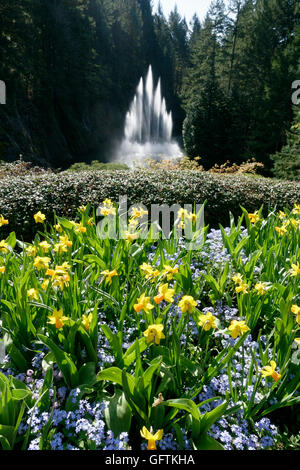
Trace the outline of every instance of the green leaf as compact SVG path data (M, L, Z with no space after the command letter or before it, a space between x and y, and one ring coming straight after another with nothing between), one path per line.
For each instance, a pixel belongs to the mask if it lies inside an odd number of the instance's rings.
M184 398L180 398L182 399L175 399L167 400L163 402L164 405L174 407L178 409L184 410L191 414L193 418L199 421L200 419L200 413L196 405L192 400Z
M12 361L17 368L20 372L26 372L28 368L28 363L26 359L22 353L20 351L13 342L12 338L9 335L5 334L4 337L4 345Z
M151 361L150 365L144 373L143 375L143 379L145 390L152 382L153 376L154 374L159 368L162 362L162 357L160 356L158 357L157 357Z
M84 385L92 386L97 382L96 369L96 364L93 362L88 362L81 367L79 371L79 384L82 385L86 384Z
M195 442L194 440L194 443L197 450L225 450L225 449L220 443L210 436L206 434L201 434L200 438Z
M116 438L123 432L129 432L131 424L132 414L131 410L123 392L119 390L116 390L115 395L112 397L105 399L104 402L106 402L107 406L104 411L105 420L108 428L112 430Z
M42 361L42 369L45 371L52 368L55 362L55 357L53 353L52 352L48 352L44 357Z
M1 434L1 429L0 431L0 443L3 450L11 450L11 447L9 442L7 438L2 435Z
M46 371L43 384L39 394L40 399L37 406L44 411L48 411L50 407L51 402L49 393L49 389L50 389L52 385L53 375L52 367L51 367L46 370Z
M137 388L135 388L135 380L134 382L134 386L132 390L131 391L130 386L128 380L128 376L132 378L133 379L126 371L127 370L123 369L122 374L122 384L125 395L126 398L132 410L136 410L138 414L142 419L143 421L147 423L148 422L148 418L143 409L142 408L145 403L143 396L139 393ZM139 380L137 384L139 387ZM138 378L141 379L141 377Z
M53 354L66 383L69 387L73 388L77 386L79 381L79 377L78 372L76 366L72 360L67 353L63 351L49 338L43 335L38 334L38 338L46 345Z
M228 404L228 399L221 404L217 407L211 411L204 414L201 418L201 433L203 433L207 432L214 423L223 415L227 408Z
M83 326L81 326L78 328L78 332L81 337L83 342L85 345L89 358L91 361L92 362L97 362L97 354L92 342L92 340L90 334L87 332Z
M6 438L5 439L5 443L6 445L8 441L9 447L10 448L11 448L11 444L10 443L12 442L14 434L14 426L0 424L0 437Z
M97 374L97 381L100 381L105 380L111 382L116 383L122 386L122 370L116 367L110 367L112 368L105 369L101 371ZM127 373L127 379L129 387L131 393L133 393L135 385L135 383L134 379L131 375Z
M103 332L108 340L110 344L116 360L118 365L123 368L123 352L121 343L119 337L115 335L107 325L103 324L100 325L100 326Z
M12 389L11 392L13 399L18 400L23 400L31 394L32 393L28 390L20 389Z
M13 250L16 244L16 237L15 232L11 232L9 236L7 237L6 242Z
M134 342L128 349L124 355L123 354L123 358L124 366L127 367L134 362L134 361L136 357L136 343ZM148 346L146 342L146 338L141 338L138 340L139 348L140 353L144 352L147 348Z

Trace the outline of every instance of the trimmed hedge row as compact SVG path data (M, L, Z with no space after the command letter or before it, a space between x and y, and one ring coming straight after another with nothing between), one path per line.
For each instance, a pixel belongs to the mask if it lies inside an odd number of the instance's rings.
M75 173L71 172L20 177L1 178L0 193L0 213L9 220L9 225L1 228L2 235L12 230L16 231L18 237L30 240L40 227L34 223L33 214L40 210L47 215L49 221L53 222L53 210L59 215L74 219L79 205L85 205L89 202L93 207L97 207L107 196L117 203L120 195L127 195L129 204L142 203L148 207L152 204L170 204L201 203L207 200L205 216L205 222L215 226L219 223L228 224L230 211L236 216L241 214L240 204L250 211L254 211L264 204L265 210L272 208L282 209L291 207L300 200L299 192L300 183L284 181L241 175L218 175L195 171L136 170L132 171L92 171Z

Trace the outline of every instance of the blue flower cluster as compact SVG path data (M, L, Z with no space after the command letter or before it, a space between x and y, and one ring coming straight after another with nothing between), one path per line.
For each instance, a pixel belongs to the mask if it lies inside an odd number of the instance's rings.
M211 229L209 233L207 234L207 238L199 257L203 260L206 265L208 264L214 266L220 265L224 265L227 261L231 262L231 257L227 250L224 246L221 230L215 229ZM225 229L226 234L229 234L230 228Z
M249 402L254 390L254 386L247 383L247 379L252 360L252 356L251 351L257 351L259 346L257 342L252 340L251 335L249 335L242 346L236 351L231 360L231 387L236 389L238 394L238 402L234 402L232 397L229 402L228 409L232 408L237 405L240 405L240 410L232 415L224 416L213 425L210 429L209 434L225 446L225 450L247 450L264 449L272 447L274 443L274 438L278 432L276 426L272 424L268 418L264 418L257 422L251 428L250 421L245 418L245 408L243 404ZM210 383L204 386L202 391L198 397L199 402L207 400L216 396L221 396L225 397L226 392L230 392L230 387L227 367L220 370L219 375L211 379ZM222 401L222 399L207 403L200 407L201 411L208 412L218 406ZM223 346L234 345L236 341L232 338L223 336L222 342ZM263 397L257 390L253 400L254 404L259 403ZM258 354L256 354L258 370L263 367ZM257 379L254 373L251 381L255 383ZM260 342L264 343L266 339L262 337ZM270 359L272 351L267 351ZM262 385L266 386L266 382L262 381ZM241 396L243 390L245 397Z
M74 406L72 411L67 411L59 408L52 410L52 417L50 412L42 412L37 406L27 412L26 416L22 421L19 432L24 434L30 425L32 439L29 445L29 450L39 450L40 435L45 425L51 420L53 428L58 431L52 436L50 443L51 450L62 450L71 449L120 450L130 450L127 433L121 433L119 437L115 438L111 430L107 430L104 418L103 411L105 407L105 403L90 402L85 399L78 399L80 396L80 389L75 389L70 392L70 397Z

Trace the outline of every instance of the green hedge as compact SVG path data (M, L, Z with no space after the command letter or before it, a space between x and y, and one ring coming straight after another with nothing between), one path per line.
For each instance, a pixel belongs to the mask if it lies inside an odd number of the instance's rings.
M40 227L34 223L33 214L40 210L47 215L49 222L53 221L53 210L59 215L74 218L80 205L90 204L96 208L107 196L117 202L120 195L127 195L129 204L141 202L148 206L152 203L161 204L168 204L201 203L207 199L205 222L215 226L219 223L228 224L228 215L230 210L235 216L241 213L240 204L250 211L254 211L264 204L266 211L271 208L281 209L291 207L300 200L299 191L300 187L299 183L239 175L217 175L196 171L137 170L135 171L120 171L66 172L55 174L4 178L0 180L0 213L9 220L9 225L1 228L1 239L9 231L16 230L17 236L30 240L33 235Z

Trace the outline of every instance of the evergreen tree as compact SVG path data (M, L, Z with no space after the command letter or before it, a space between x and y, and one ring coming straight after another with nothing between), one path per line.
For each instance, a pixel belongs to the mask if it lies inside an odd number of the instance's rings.
M179 93L181 89L185 69L187 65L188 59L188 27L186 23L185 19L182 18L178 12L177 5L174 9L170 14L168 23L171 36L172 43L172 47L175 53L175 92Z
M274 162L274 168L273 172L276 177L300 181L300 113L299 108L296 108L294 112L295 112L295 117L292 125L290 130L287 134L287 143L281 150L271 157Z
M191 157L200 156L205 167L210 167L217 163L222 163L227 160L228 156L226 145L226 139L227 130L230 126L226 97L221 87L222 79L221 70L219 66L223 36L226 26L225 6L223 1L217 0L212 3L204 22L201 33L195 41L191 53L191 66L188 71L184 85L183 94L186 116L183 126L183 136L186 153Z

